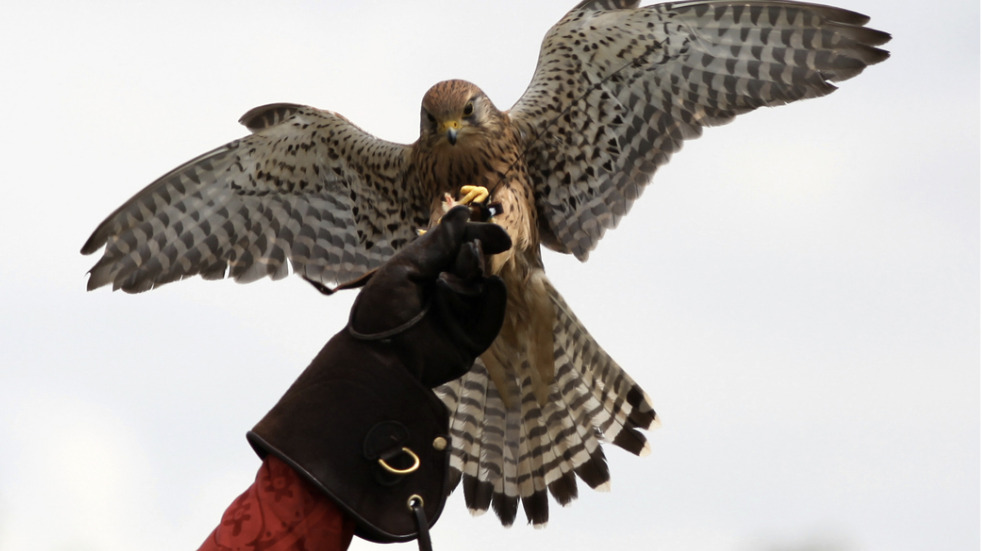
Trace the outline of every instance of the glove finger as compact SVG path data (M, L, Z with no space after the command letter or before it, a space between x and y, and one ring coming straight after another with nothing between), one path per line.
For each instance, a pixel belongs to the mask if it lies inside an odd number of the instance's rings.
M464 241L469 241L478 240L482 243L483 252L488 255L498 254L507 250L513 245L509 234L502 227L492 223L470 223L463 227L463 237Z
M506 289L503 280L496 276L466 281L458 278L452 274L443 273L437 283L436 307L446 324L446 330L450 339L472 355L478 355L488 348L496 337L503 323L506 304Z
M459 233L467 224L470 218L470 210L467 206L459 205L454 207L444 214L440 221L440 225L448 225L455 233Z
M447 272L441 273L437 281L437 291L447 296L454 296L469 297L478 295L483 291L482 282L482 278L471 278L467 279L461 278L454 274ZM455 310L464 310L464 304L457 302L452 297L449 303L460 307Z
M465 280L473 279L484 275L485 262L481 242L477 240L462 243L458 254L452 272L455 276Z
M426 278L434 277L452 265L463 238L470 214L469 208L463 206L457 206L446 213L438 224L397 254L397 256L403 256L418 269L420 275Z
M476 355L483 353L492 343L497 336L503 323L505 314L507 293L504 281L496 276L482 279L480 295L467 301L472 307L469 311L461 312L461 318L466 321L466 330L472 347L471 351ZM480 303L480 308L472 308L476 303Z
M512 244L510 237L503 228L495 224L469 222L470 210L465 206L457 206L446 213L438 225L395 255L404 258L417 267L423 277L433 277L451 267L459 255L458 250L463 242L481 241L481 254L495 254L508 250Z

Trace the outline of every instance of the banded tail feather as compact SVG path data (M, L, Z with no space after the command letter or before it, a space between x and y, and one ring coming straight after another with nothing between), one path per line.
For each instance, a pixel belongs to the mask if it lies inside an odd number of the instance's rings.
M514 524L520 502L528 522L536 526L545 526L549 517L549 495L563 507L578 497L577 477L592 488L602 491L609 489L610 475L601 443L611 443L636 455L647 455L650 450L642 431L656 427L658 419L648 396L596 342L548 280L545 285L556 314L553 327L555 375L545 404L537 400L528 368L517 370L524 375L508 377L510 395L521 397L506 404L480 359L463 378L435 390L452 412L450 432L453 448L451 464L455 484L462 484L466 505L474 515L493 509L504 525Z

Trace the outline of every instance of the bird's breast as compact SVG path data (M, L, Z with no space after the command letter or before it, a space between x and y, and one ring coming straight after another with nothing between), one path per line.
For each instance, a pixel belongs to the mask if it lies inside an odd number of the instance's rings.
M528 272L528 258L531 253L534 264L538 256L539 241L537 227L537 215L534 203L533 190L519 144L511 132L499 135L479 136L469 135L452 145L444 140L419 147L414 164L418 172L418 178L431 199L431 223L436 223L443 214L443 200L446 193L458 199L460 188L465 185L486 187L490 194L489 201L502 204L502 213L495 216L492 222L501 225L509 234L513 242L511 251L492 257L492 268L497 273L508 271L513 282L523 279Z

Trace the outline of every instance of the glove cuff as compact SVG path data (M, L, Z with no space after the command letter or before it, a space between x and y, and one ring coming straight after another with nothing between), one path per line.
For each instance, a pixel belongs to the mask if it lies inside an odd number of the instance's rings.
M271 454L284 461L346 511L356 522L356 535L370 541L385 543L408 541L417 538L419 531L412 504L417 499L429 527L439 518L449 491L449 413L441 401L411 375L384 343L359 341L343 331L333 338L273 408L247 435L248 442L261 457Z

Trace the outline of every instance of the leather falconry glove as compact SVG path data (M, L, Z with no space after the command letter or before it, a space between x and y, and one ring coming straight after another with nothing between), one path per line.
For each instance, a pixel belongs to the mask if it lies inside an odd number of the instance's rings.
M475 358L488 348L500 330L504 314L505 288L501 278L485 276L484 254L497 254L511 247L511 239L499 225L468 222L471 210L459 205L449 211L438 225L399 252L373 275L353 305L348 326L349 333L362 340L389 339L409 371L424 384L431 388L460 377L468 371Z
M506 293L503 281L485 273L485 255L506 251L512 244L505 230L493 224L468 222L470 212L465 206L450 210L438 225L402 249L372 275L353 305L347 327L331 339L268 414L246 436L261 458L273 453L324 492L356 520L356 535L374 542L396 542L419 538L421 549L429 546L428 528L438 519L449 490L449 411L429 389L464 375L497 335L504 317Z

